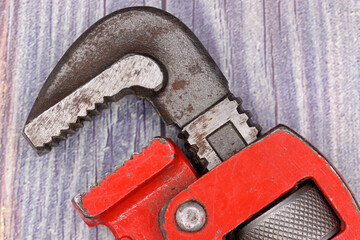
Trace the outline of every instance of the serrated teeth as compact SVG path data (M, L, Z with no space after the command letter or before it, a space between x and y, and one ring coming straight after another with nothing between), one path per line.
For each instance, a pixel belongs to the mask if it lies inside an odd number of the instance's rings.
M238 101L226 98L220 102L191 122L182 129L182 134L181 134L186 141L186 146L190 152L195 153L197 159L202 162L203 167L210 171L229 157L221 157L218 150L224 149L224 144L223 140L224 138L236 135L237 143L244 140L244 145L240 144L232 144L229 141L229 145L225 147L226 151L226 154L237 152L245 146L256 140L258 132L259 130L249 124L249 116L245 113L238 113L239 103ZM223 133L215 136L221 136L213 138L213 142L210 142L210 138L220 131Z
M54 140L55 138L55 141L61 141L67 139L67 135L63 133L61 135L53 137Z
M108 102L117 99L113 96L117 96L124 90L135 86L154 91L162 88L163 80L163 74L159 66L151 59L147 57L139 55L131 55L123 58L82 86L25 125L24 131L24 135L36 150L40 154L53 146L57 145L59 139L65 139L66 135L74 132L78 128L83 127L83 120L90 121L92 116L99 115L101 110L108 107Z
M99 110L95 109L93 110L88 110L88 115L91 117L96 116L101 114L101 112Z
M76 129L78 128L82 128L83 127L83 123L81 122L77 122L75 123L71 123L70 126Z
M59 145L59 142L57 141L53 141L48 143L47 143L49 147L55 147Z
M107 109L109 107L108 102L112 102L113 101L109 98L104 97L104 102L102 103L97 103L95 104L96 108L100 110L103 109Z
M64 136L65 134L67 138L67 134L73 134L74 133L76 129L74 128L70 128L70 127L67 129L60 130L60 134L62 134L58 136L60 136L64 134Z
M85 111L87 114L83 116L77 116L76 120L77 121L66 124L68 128L59 130L59 135L49 137L52 139L41 146L36 148L39 155L42 155L50 151L52 147L54 147L58 146L60 141L68 138L67 134L71 134L75 133L76 129L81 128L84 126L83 122L86 121L91 121L93 116L99 115L101 114L101 110L104 109L108 108L108 102L105 102L110 100L110 98L103 98L103 102L95 103L92 108Z
M60 130L60 134L56 136L51 136L51 141L44 144L44 146L37 148L42 151L43 154L43 149L46 145L47 151L51 151L51 148L54 147L58 146L60 141L68 138L67 134L72 134L76 132L76 129L81 128L84 126L83 121L91 121L93 116L99 115L101 114L101 110L104 109L108 108L109 104L105 101L111 101L111 98L104 98L104 102L102 103L96 103L92 106L94 106L92 110L87 110L87 115L85 116L78 116L76 122L68 124L69 128Z
M79 116L78 118L82 121L90 121L93 119L88 115L87 115L83 117Z
M51 141L44 144L45 147L46 145L49 149L50 152L53 146L54 147L58 146L60 141L68 138L67 134L72 134L76 132L76 129L81 128L84 126L83 121L91 121L93 116L100 115L101 113L101 109L104 109L108 107L108 103L104 102L105 103L95 103L94 106L95 106L93 110L87 110L88 115L84 116L78 116L76 122L68 124L69 128L60 130L60 135L54 136L51 137Z

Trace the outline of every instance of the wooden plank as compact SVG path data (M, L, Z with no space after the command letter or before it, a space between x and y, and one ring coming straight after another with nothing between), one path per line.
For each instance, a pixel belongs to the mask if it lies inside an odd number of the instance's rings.
M34 100L47 76L65 51L80 34L101 17L123 7L138 5L147 5L165 9L179 18L193 30L216 61L229 81L229 85L234 94L242 98L244 108L253 111L253 120L263 126L263 133L278 123L287 124L308 139L324 153L339 169L356 195L360 200L360 153L358 149L360 142L360 109L358 103L360 99L360 49L359 44L360 6L357 0L305 1L266 0L242 1L177 1L155 0L117 1L113 0L95 1L58 1L45 0L24 2L4 1L0 3L0 123L1 138L0 143L0 239L114 239L106 227L88 228L76 213L69 200L77 193L85 191L135 152L139 152L154 136L162 134L175 139L177 131L174 127L164 127L150 104L133 96L128 96L116 103L72 135L46 156L38 157L21 136L21 130Z
M11 128L11 124L2 124L12 121L11 106L13 105L12 96L13 92L12 87L12 82L7 78L9 69L8 56L8 45L9 23L9 1L2 1L0 4L0 27L1 31L0 36L0 137L1 135L0 142L0 239L3 239L11 234L11 229L16 227L13 221L14 220L12 209L13 193L14 189L11 183L13 182L15 165L13 161L14 159L14 155L12 150L15 147L14 142L10 143L7 138L13 137L8 135Z
M253 113L253 121L261 125L264 133L276 125L274 114L276 106L272 75L269 70L271 66L268 63L266 33L264 22L263 0L256 1L244 1L240 3L234 2L227 2L224 12L226 24L226 43L227 60L228 78L231 79L231 86L236 96L240 96L243 100L243 105L244 109L249 110Z

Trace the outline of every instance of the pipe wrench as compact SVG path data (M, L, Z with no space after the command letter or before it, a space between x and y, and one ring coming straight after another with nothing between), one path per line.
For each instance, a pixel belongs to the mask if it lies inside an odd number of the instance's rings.
M41 90L30 112L22 134L38 154L44 154L95 115L111 101L116 101L127 94L134 94L147 100L152 104L166 124L175 125L179 130L179 137L184 139L186 148L195 155L190 161L170 139L162 137L155 138L149 146L87 192L74 197L73 204L86 224L92 226L103 224L110 228L117 239L321 239L360 239L360 208L349 188L335 168L321 153L297 133L285 126L279 125L264 135L260 135L260 127L251 121L250 114L241 107L241 101L229 91L227 80L195 35L175 17L161 10L148 7L134 7L117 11L101 19L80 36L64 55L49 76Z

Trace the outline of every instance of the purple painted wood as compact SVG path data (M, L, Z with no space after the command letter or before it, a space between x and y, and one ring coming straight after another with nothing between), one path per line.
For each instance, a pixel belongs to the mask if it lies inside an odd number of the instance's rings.
M176 130L172 127L165 127L150 104L133 96L128 96L111 106L91 122L86 122L84 127L71 136L46 156L38 157L22 137L21 130L38 92L49 73L63 54L76 38L92 24L103 16L123 7L145 5L163 8L178 17L190 27L204 44L229 80L229 86L236 95L242 98L244 108L252 111L254 121L260 124L265 132L278 123L287 124L309 140L332 161L344 176L358 199L360 199L360 154L358 148L360 144L360 46L360 6L356 0L309 1L260 0L248 1L187 1L173 0L117 1L113 0L93 1L32 1L22 2L5 0L0 2L0 168L0 239L114 239L106 227L88 228L75 212L70 200L76 193L84 191L111 172L134 152L139 152L154 136L165 135L176 139Z

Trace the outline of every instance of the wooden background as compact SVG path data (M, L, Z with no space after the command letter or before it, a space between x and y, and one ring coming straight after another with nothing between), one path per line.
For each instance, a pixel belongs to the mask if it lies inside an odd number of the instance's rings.
M46 0L26 1L0 0L0 103L0 239L114 239L106 227L88 228L76 213L70 200L76 193L85 191L132 154L141 150L154 136L163 135L176 138L175 128L164 126L150 104L133 96L127 96L96 117L50 153L42 157L38 157L21 135L22 128L33 103L44 81L61 56L81 33L103 16L124 7L142 5L153 6L167 10L185 22L200 39L228 78L231 90L243 99L244 107L252 111L254 121L260 124L265 132L280 122L293 128L319 148L335 165L343 175L358 199L360 199L360 34L360 0L245 0L241 1L201 0L196 1L168 0L121 1L109 0L96 1Z

